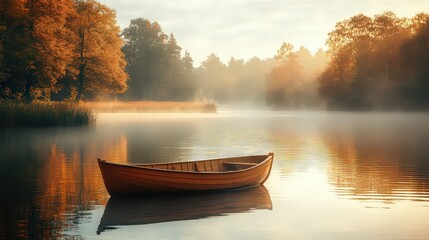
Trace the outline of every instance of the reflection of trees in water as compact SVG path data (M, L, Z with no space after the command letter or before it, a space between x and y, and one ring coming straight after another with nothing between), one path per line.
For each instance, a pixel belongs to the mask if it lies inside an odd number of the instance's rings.
M92 209L93 205L105 204L107 200L107 194L103 184L96 160L101 151L115 158L125 159L127 147L127 139L121 135L117 139L107 138L94 138L89 129L46 129L42 130L11 131L1 137L2 148L0 150L0 186L1 192L0 205L0 238L48 239L58 236L63 230L72 230L77 224L88 221L89 216L84 212Z
M121 126L120 129L112 128L95 129L87 128L12 130L3 132L0 136L0 239L15 238L45 239L54 238L67 230L76 230L79 224L89 221L90 215L85 212L92 209L94 205L106 204L108 196L99 171L96 159L101 158L112 161L124 163L130 161L159 161L163 159L171 161L173 156L185 150L174 148L163 150L167 146L175 146L187 135L189 128L183 124L178 125L147 123L148 126L134 125Z
M270 132L269 139L273 145L272 151L275 153L275 164L281 164L281 174L287 176L294 172L305 170L326 159L327 155L323 140L321 138L318 133L318 128L320 124L320 116L302 114L300 115L280 119L279 121L273 121L269 128Z
M50 228L51 233L54 229L54 234L64 230L72 228L76 224L87 221L89 216L84 214L84 211L91 210L94 204L104 204L106 200L106 194L97 165L95 161L88 161L88 159L96 159L96 155L93 149L78 149L70 156L65 155L57 145L53 144L51 152L44 167L41 171L43 174L38 178L37 185L40 195L35 201L40 205L40 217L46 221L56 222L57 224ZM112 148L117 147L113 145Z
M337 194L362 200L367 199L383 200L387 202L401 199L429 201L427 194L429 190L429 152L424 143L429 140L429 135L420 124L415 121L407 121L403 122L393 119L393 123L385 121L384 125L368 125L368 123L360 123L354 122L353 125L343 124L327 131L325 135L326 145L331 155L328 169L329 179L336 189Z

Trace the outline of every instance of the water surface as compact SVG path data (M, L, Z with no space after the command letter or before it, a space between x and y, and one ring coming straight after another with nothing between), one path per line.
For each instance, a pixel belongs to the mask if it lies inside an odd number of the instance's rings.
M216 114L98 114L96 127L86 128L58 128L5 130L0 133L0 238L27 238L42 239L60 237L69 237L93 239L274 239L426 239L429 234L429 114L288 112L221 112ZM138 199L111 199L106 191L96 162L96 158L125 163L180 161L258 154L263 154L275 152L275 160L271 175L264 187L233 193L179 195Z

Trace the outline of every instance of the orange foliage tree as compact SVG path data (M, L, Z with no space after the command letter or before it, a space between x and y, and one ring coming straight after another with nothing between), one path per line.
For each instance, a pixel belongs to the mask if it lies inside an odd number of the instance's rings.
M45 89L46 97L49 97L49 91L52 90L58 78L65 73L65 70L71 58L70 30L65 27L66 23L73 12L74 4L72 0L61 0L57 1L41 0L37 1L33 0L10 0L6 1L2 1L0 24L2 28L2 43L5 59L4 63L5 69L4 74L7 76L1 88L1 93L11 96L23 94L28 101L41 90Z
M411 96L418 92L413 92L409 89L414 89L414 85L411 80L417 78L410 73L419 69L427 69L428 60L424 58L428 53L424 45L415 40L423 31L415 25L424 26L427 21L427 14L420 14L411 19L401 18L389 11L372 18L361 14L337 23L335 29L328 34L327 45L332 58L330 64L319 78L321 96L328 100L328 108L339 109L404 109L413 108L418 105L428 105L429 101L418 102ZM409 51L415 47L419 48L422 55ZM412 62L413 57L418 57L418 62ZM428 86L420 82L420 86Z
M401 63L402 68L401 77L404 80L402 86L404 94L407 98L407 103L409 108L429 110L429 93L428 95L429 87L429 15L421 13L416 15L415 17L411 19L410 31L412 35L411 39L406 40L400 49Z
M127 88L128 75L125 71L126 62L123 54L121 50L122 44L122 40L120 37L120 30L116 22L116 15L115 11L100 3L94 0L76 1L77 20L72 25L72 30L76 33L78 37L75 43L75 52L71 72L77 73L76 79L77 81L77 92L75 101L79 101L85 92L93 93L123 93Z
M116 24L116 16L114 11L93 0L85 1L61 0L3 0L0 5L0 97L18 99L25 98L28 102L35 98L51 100L51 92L56 92L64 87L65 83L77 82L72 86L77 89L76 100L79 100L85 91L92 92L123 92L126 88L127 75L124 70L126 64L121 50L122 41L119 35L119 28Z

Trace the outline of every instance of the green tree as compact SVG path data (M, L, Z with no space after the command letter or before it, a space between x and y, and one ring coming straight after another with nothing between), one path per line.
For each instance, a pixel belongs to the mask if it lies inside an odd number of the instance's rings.
M293 50L293 45L289 43L284 42L279 49L275 58L278 60L279 64L271 70L267 77L266 90L267 90L266 99L268 105L275 109L283 108L298 107L299 105L299 99L298 89L300 82L300 77L302 68L299 63L297 54Z
M268 59L262 60L256 57L251 58L247 61L240 59L231 58L226 66L215 54L210 54L196 71L199 84L199 98L212 100L223 104L227 104L232 107L237 106L250 106L254 107L261 106L265 106L265 77L276 62L272 59Z
M248 89L246 88L250 86L250 83L246 84L248 85L243 85L243 82L246 81L245 71L245 61L242 59L236 59L232 57L231 57L227 65L227 69L229 73L235 81L235 86L230 86L235 88L233 89L234 93L231 97L230 101L237 102L241 99L243 100L247 98L245 96L246 94Z
M198 74L200 97L206 99L213 100L224 103L230 101L233 95L236 88L236 80L228 70L227 66L223 63L216 54L210 54L197 70Z
M277 51L277 53L275 57L279 62L282 62L294 64L297 63L297 54L293 51L294 47L291 43L283 42L281 46Z
M190 55L189 51L185 51L185 55L180 59L174 58L173 66L175 66L176 71L174 72L170 82L170 86L167 88L170 93L167 95L169 99L176 100L191 100L195 97L196 85L196 78L194 73L193 60Z
M293 45L289 43L283 43L277 52L275 57L277 64L270 71L266 78L266 103L274 109L314 109L319 108L323 105L318 92L319 84L317 78L324 69L327 61L327 57L324 51L320 50L313 55L309 50L302 46L295 52Z
M162 32L161 27L157 22L152 23L148 20L139 18L131 21L129 26L123 30L122 35L125 39L125 43L123 47L123 51L128 62L127 71L130 76L130 80L128 93L128 97L132 99L153 99L161 71L163 50L165 50L164 45L168 38L168 36Z
M242 59L231 58L228 64L228 70L235 80L235 87L230 101L236 105L257 107L260 106L265 106L265 94L266 92L265 87L266 83L265 80L266 76L274 66L276 63L276 61L272 59L268 59L262 60L258 57L254 57L246 61Z
M243 88L244 94L246 101L252 102L256 105L265 106L266 104L266 77L270 72L277 64L276 60L271 58L261 60L257 57L253 57L245 63L244 70L244 75L243 79L239 82L240 88Z
M185 56L181 59L181 47L179 47L173 34L171 33L166 45L166 50L163 55L163 59L164 65L160 67L162 71L159 77L159 85L156 97L153 99L164 100L188 100L194 98L194 81L192 59L189 52L185 52Z
M129 26L123 30L122 35L125 40L123 51L128 62L127 71L130 76L129 90L125 94L127 98L137 100L145 99L158 100L186 100L194 97L194 88L192 69L192 59L187 51L182 59L181 55L181 48L178 44L173 34L167 35L163 32L160 25L156 22L151 23L148 19L138 18L131 21Z

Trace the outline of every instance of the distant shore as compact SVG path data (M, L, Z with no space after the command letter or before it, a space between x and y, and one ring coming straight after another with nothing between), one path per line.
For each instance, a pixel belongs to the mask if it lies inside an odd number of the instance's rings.
M212 113L217 111L217 107L215 103L209 102L185 102L157 101L115 101L107 102L101 101L103 102L82 102L78 105L91 111L95 113L103 113L126 112L141 112L148 113L155 112L153 113L169 112L192 113Z

